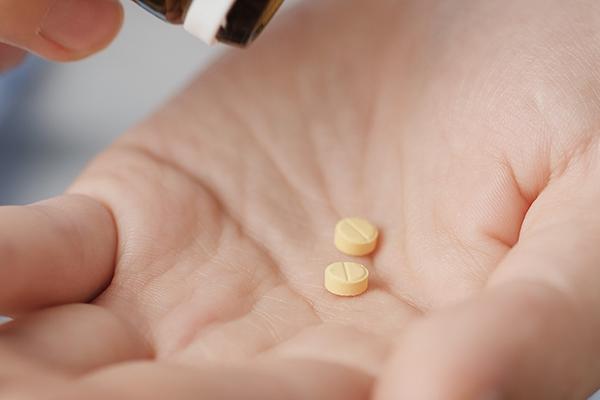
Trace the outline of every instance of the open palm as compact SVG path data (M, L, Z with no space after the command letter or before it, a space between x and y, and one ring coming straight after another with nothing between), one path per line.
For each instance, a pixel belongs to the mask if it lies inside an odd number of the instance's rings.
M32 206L0 208L0 311L18 318L0 330L0 398L115 399L476 399L499 398L582 399L593 390L600 372L600 250L600 118L600 8L595 1L391 1L330 0L304 6L250 50L228 55L154 116L128 134L94 162L63 197ZM371 271L370 290L357 298L338 298L326 292L322 285L323 268L331 262L350 259L335 250L332 241L334 223L342 216L369 217L383 233L376 253L361 260Z

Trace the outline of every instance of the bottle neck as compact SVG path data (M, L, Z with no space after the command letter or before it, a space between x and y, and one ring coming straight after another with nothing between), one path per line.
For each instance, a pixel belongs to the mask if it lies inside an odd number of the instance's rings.
M173 24L183 24L187 11L193 0L132 0L159 18Z
M243 47L251 43L262 31L285 0L132 0L151 13L163 20L173 24L184 24L185 29L207 43L213 43L218 41Z

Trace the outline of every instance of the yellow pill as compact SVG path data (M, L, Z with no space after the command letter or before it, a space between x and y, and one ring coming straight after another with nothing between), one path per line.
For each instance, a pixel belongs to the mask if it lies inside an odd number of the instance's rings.
M367 255L373 252L377 244L378 234L377 228L367 220L360 218L345 218L338 222L335 229L335 246L342 252L348 255L355 256L362 256Z
M328 266L325 271L325 286L327 290L333 294L341 296L354 296L359 295L366 291L368 287L368 281L369 273L366 267L360 264L351 262L336 262Z

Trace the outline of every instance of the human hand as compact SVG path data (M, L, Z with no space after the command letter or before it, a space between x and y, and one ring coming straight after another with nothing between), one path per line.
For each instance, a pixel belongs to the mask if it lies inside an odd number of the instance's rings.
M122 9L118 0L0 0L0 72L10 69L20 62L25 50L52 60L65 61L80 59L104 48L118 32L122 21Z
M34 206L0 209L0 311L18 317L0 330L1 379L4 398L109 399L379 399L584 399L598 384L600 344L600 143L598 139L600 7L596 1L512 0L502 2L419 0L401 2L330 0L307 5L247 51L230 54L156 115L129 133L91 165L64 197ZM370 267L372 287L358 298L337 298L322 289L322 272L329 262L348 259L333 249L332 230L338 217L364 215L379 226L383 235L377 253L362 261Z

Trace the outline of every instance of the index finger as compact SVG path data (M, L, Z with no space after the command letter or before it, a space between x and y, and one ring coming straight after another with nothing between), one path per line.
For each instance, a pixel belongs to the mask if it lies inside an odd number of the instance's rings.
M109 282L113 274L117 237L116 230L111 214L99 203L89 197L72 195L61 197L29 206L7 207L0 207L0 314L13 316L49 306L88 301L94 298Z

